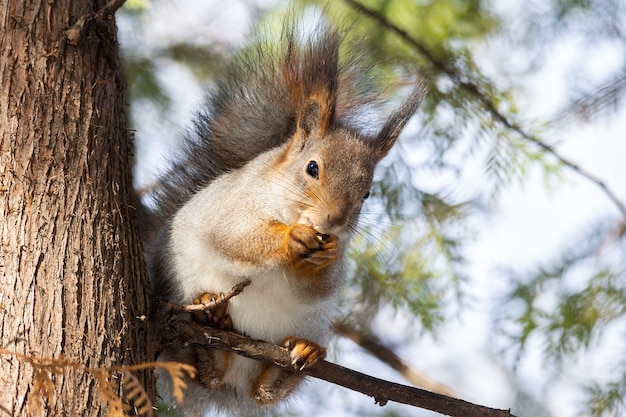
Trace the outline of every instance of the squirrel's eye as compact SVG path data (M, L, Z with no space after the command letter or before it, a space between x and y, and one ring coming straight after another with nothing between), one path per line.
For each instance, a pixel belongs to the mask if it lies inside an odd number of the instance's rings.
M370 191L369 191L363 196L363 200L364 200L368 199L370 195Z
M319 167L317 162L315 161L310 161L307 166L306 169L307 174L312 177L316 179L319 179Z

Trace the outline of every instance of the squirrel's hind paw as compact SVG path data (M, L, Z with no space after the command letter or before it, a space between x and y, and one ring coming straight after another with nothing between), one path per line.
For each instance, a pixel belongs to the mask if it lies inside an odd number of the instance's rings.
M206 292L200 295L198 298L194 299L193 304L208 305L218 302L218 305L212 307L208 307L202 311L197 311L193 312L193 317L195 321L203 325L221 329L224 330L233 330L233 325L232 320L227 311L228 309L228 301L223 302L219 303L224 297L224 294L214 294Z
M263 368L258 379L251 392L252 397L260 404L265 405L273 404L280 401L289 395L299 384L302 380L303 374L291 371L287 371L272 365L268 365ZM325 349L317 344L304 338L289 337L284 339L281 345L289 349L293 366L297 369L301 370L312 365L317 361L324 358L326 353Z
M290 350L290 355L293 366L298 370L302 370L312 365L319 360L324 359L326 355L326 350L316 343L306 339L293 337L289 337L283 340L282 345Z
M198 349L196 353L197 357L196 365L197 371L196 380L203 384L209 388L216 388L222 386L224 382L224 377L230 365L233 353L216 350Z

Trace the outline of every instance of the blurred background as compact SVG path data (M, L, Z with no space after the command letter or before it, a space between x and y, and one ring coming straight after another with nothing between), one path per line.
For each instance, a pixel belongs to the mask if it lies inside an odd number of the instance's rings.
M255 41L256 25L279 26L288 10L301 10L302 16L321 18L350 28L347 36L367 61L374 64L391 104L401 99L418 79L430 88L425 102L404 133L400 143L380 167L372 193L363 210L361 229L351 250L351 271L341 297L330 360L383 379L418 385L494 408L509 408L519 417L626 416L626 105L626 3L622 0L384 0L284 1L128 0L118 19L128 81L129 105L136 142L135 187L147 191L176 149L185 128L189 126L206 90L237 48ZM324 416L431 416L435 413L391 403L381 408L369 398L320 381L311 381L311 392L286 408L283 415ZM378 359L384 352L403 362L403 371L394 370L392 361Z

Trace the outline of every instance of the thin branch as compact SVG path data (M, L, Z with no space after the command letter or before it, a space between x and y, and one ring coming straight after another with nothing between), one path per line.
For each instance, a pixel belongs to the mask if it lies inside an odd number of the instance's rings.
M426 390L448 396L454 396L453 392L446 386L430 379L428 377L417 371L404 361L394 352L379 341L375 337L366 335L344 322L335 322L333 325L333 331L338 334L349 339L371 354L381 361L385 363L402 375L406 380L415 386L426 389Z
M477 84L466 80L458 70L436 57L428 47L414 38L406 31L398 27L377 11L369 8L355 0L343 0L349 5L361 13L375 20L384 27L398 35L429 61L436 69L445 74L456 84L465 90L481 103L494 119L510 130L515 132L525 139L533 143L544 151L552 155L562 164L597 186L617 207L624 217L626 217L626 206L602 180L573 162L560 155L553 146L547 144L534 135L526 131L522 127L499 111L493 102L482 90Z
M553 125L562 125L574 118L582 119L583 121L587 121L600 112L610 110L609 107L612 106L617 109L626 89L626 67L619 74L608 81L596 86L592 91L581 95L575 99L558 113L550 123Z
M251 284L251 280L247 279L237 284L227 293L218 297L216 300L207 303L184 305L180 305L163 301L162 303L168 312L177 313L181 313L197 311L212 310L225 304L232 298L240 294L244 289L246 287Z
M494 409L412 387L381 380L326 361L320 361L302 372L311 376L357 391L374 398L376 403L382 406L389 401L397 402L433 411L454 417L513 417L509 410L502 410ZM169 319L164 325L163 335L176 335L175 340L184 340L197 348L216 349L233 352L243 356L278 366L287 370L295 372L287 349L262 341L253 339L231 332L203 326L190 321L174 319Z

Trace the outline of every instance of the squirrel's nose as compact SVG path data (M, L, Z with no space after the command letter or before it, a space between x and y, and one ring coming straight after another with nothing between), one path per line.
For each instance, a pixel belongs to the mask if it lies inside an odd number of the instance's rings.
M328 213L327 219L332 229L343 229L347 224L349 220L351 212L351 209L346 207L342 207L344 208L339 208Z

